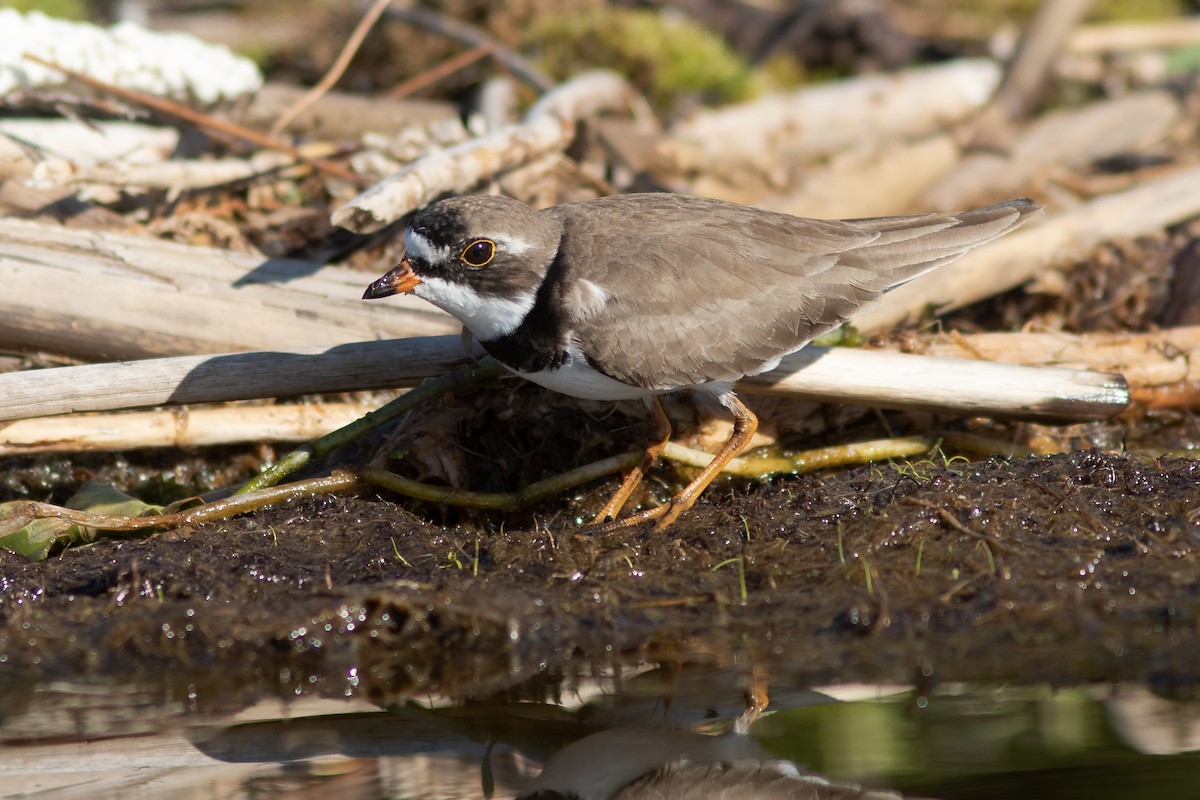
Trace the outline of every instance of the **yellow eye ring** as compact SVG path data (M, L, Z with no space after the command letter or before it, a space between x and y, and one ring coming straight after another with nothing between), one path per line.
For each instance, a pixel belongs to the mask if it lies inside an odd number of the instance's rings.
M494 242L488 239L476 239L464 248L459 257L461 262L470 267L479 268L486 266L494 259L496 252L496 246Z

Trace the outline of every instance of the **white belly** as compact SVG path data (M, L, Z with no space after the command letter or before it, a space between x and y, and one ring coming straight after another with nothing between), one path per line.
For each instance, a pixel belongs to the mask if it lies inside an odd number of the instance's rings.
M591 367L581 355L571 352L563 365L556 369L537 373L515 372L520 376L551 390L574 397L592 400L619 400L645 398L662 393L652 390L623 383L607 376Z

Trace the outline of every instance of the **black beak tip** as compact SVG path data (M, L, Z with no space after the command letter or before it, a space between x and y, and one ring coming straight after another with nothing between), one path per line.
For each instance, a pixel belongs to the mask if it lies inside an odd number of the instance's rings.
M395 293L382 279L369 285L364 292L362 299L367 300L378 299L390 296Z

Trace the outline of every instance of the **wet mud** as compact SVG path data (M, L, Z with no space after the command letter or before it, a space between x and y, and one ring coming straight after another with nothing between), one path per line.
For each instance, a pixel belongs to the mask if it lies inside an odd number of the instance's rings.
M755 664L784 671L795 685L853 681L1013 681L1059 685L1130 679L1171 697L1194 694L1200 660L1198 542L1200 538L1200 462L1084 451L1014 460L874 465L837 472L717 486L665 533L635 530L607 536L581 534L570 509L534 514L531 525L509 526L499 517L442 524L429 506L418 517L389 495L308 499L217 524L70 549L38 564L0 550L0 655L7 675L92 676L161 681L200 705L265 694L356 695L387 703L430 692L454 698L545 692L560 676L625 662Z

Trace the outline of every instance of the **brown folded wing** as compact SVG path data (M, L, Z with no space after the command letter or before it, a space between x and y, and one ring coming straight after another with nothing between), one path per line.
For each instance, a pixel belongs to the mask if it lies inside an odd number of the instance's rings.
M834 222L801 219L703 199L664 194L614 197L608 213L596 213L599 200L588 203L589 212L573 204L551 210L563 216L566 241L587 267L567 279L586 279L609 291L606 303L593 305L573 325L582 353L613 377L634 385L665 389L711 381L733 381L758 372L864 309L888 290L952 260L973 247L1005 234L1038 208L1028 200L1017 200L958 214L934 214ZM615 222L626 235L601 230Z

